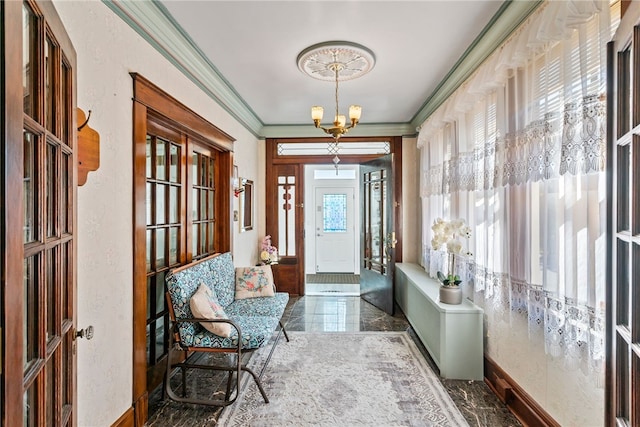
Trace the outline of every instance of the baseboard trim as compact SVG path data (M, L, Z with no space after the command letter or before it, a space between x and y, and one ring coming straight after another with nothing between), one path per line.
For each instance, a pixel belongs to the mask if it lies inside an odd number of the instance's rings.
M124 414L123 414L113 423L111 427L135 427L135 423L134 410L132 406L126 410Z
M524 426L535 427L560 427L560 425L527 393L503 370L499 366L495 361L485 354L484 359L484 368L485 382L494 393L508 408Z

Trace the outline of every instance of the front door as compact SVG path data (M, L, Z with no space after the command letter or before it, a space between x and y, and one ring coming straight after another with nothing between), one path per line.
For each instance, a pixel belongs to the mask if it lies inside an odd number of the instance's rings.
M317 187L315 196L316 250L316 273L354 273L355 267L354 240L355 236L354 227L354 199L353 188L339 188Z
M360 165L361 216L361 262L360 277L361 297L375 306L390 314L394 313L394 299L393 280L395 261L395 247L396 243L394 225L394 194L393 153Z
M2 295L0 341L2 361L0 395L2 424L8 426L63 426L76 424L75 338L76 272L76 177L77 165L75 105L75 51L51 2L9 1L0 3L0 29L3 52L1 82L3 88L0 124L3 136L0 140L3 198L1 211Z

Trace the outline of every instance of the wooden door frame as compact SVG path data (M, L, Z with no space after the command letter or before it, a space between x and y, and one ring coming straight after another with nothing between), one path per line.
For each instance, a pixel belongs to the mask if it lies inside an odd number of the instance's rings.
M315 164L332 164L332 155L278 155L278 143L324 143L333 142L332 138L321 137L319 138L266 138L265 143L265 181L266 185L265 194L265 220L266 230L272 234L272 242L278 248L277 235L278 226L277 179L276 170L271 165L288 165L298 169L300 189L296 196L300 200L304 200L304 166ZM394 154L394 184L395 228L397 239L395 258L395 262L402 262L403 228L402 215L403 211L402 194L402 136L389 136L385 137L340 137L340 143L373 142L389 142L390 152ZM304 278L304 262L305 252L303 231L304 227L304 212L302 208L302 214L297 216L296 221L297 238L296 243L297 249L301 251L299 257L300 261L297 270L297 278ZM381 156L373 153L373 155L340 155L340 164L359 164ZM293 295L304 295L304 280L302 279L295 285Z
M138 73L130 73L133 80L133 202L133 221L134 225L133 238L134 253L133 266L133 353L132 405L134 410L135 426L143 427L148 419L148 405L146 343L147 300L146 283L146 151L147 115L151 114L164 118L178 129L182 128L187 133L196 135L201 142L205 142L219 150L220 162L220 176L229 179L220 179L218 191L223 195L220 199L220 212L226 213L216 223L217 237L220 251L230 251L232 247L233 224L232 220L233 198L232 186L233 158L233 138L206 120ZM191 251L187 246L187 255ZM184 155L189 155L185 150Z

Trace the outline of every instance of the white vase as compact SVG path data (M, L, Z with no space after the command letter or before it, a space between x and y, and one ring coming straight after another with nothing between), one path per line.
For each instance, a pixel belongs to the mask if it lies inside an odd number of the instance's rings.
M463 295L462 294L462 289L458 286L441 286L439 292L440 302L447 304L454 305L461 304Z

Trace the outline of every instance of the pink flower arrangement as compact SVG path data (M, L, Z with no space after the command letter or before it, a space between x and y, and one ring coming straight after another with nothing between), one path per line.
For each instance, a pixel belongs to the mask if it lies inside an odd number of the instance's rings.
M271 235L266 235L263 239L261 245L261 249L260 258L263 264L270 264L277 261L277 248L271 244Z

